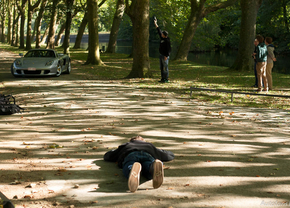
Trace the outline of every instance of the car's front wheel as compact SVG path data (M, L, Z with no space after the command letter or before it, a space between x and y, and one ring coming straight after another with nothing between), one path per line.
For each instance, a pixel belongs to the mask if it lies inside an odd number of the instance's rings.
M21 77L19 75L15 75L14 72L13 67L13 63L11 66L11 74L15 77Z
M58 63L57 68L56 75L54 76L59 77L60 76L62 72L61 65L59 64Z

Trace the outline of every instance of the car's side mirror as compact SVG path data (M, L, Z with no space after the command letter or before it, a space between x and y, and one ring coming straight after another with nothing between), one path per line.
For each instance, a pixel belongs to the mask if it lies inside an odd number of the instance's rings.
M23 53L19 53L19 56L23 57Z

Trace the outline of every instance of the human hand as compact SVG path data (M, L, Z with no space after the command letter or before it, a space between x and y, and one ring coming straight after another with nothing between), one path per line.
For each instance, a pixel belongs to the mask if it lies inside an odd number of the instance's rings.
M165 61L169 58L165 56L164 59Z
M273 61L276 62L278 60L275 58L273 58Z

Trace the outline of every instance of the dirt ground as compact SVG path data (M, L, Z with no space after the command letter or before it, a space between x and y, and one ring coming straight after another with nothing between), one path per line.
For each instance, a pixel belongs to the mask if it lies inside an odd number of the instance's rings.
M200 103L193 99L181 99L168 92L161 92L139 89L126 86L115 80L110 81L90 80L84 79L80 69L75 69L73 64L72 74L58 77L34 78L14 78L10 73L10 66L17 55L0 50L0 93L13 94L16 98L18 104L26 109L25 113L8 116L0 116L0 161L1 165L0 180L0 190L19 208L44 208L51 207L66 208L81 207L85 208L106 207L196 207L228 208L243 207L249 208L266 207L290 207L290 181L289 150L290 144L290 111L220 106ZM165 164L165 177L163 185L158 189L152 189L152 181L146 181L143 177L137 193L128 193L127 182L116 164L103 161L103 156L105 152L127 141L131 136L140 135L156 146L174 152L176 159Z

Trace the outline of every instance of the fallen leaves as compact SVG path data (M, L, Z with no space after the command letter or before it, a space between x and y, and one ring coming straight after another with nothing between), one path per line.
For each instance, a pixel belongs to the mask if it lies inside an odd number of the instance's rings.
M33 197L35 196L31 194L29 195L25 195L24 198L29 199L35 198Z
M52 144L54 145L50 145L49 148L52 149L63 148L63 146L56 144Z
M10 183L10 185L16 185L21 184L21 182L17 180L15 180L15 181Z

